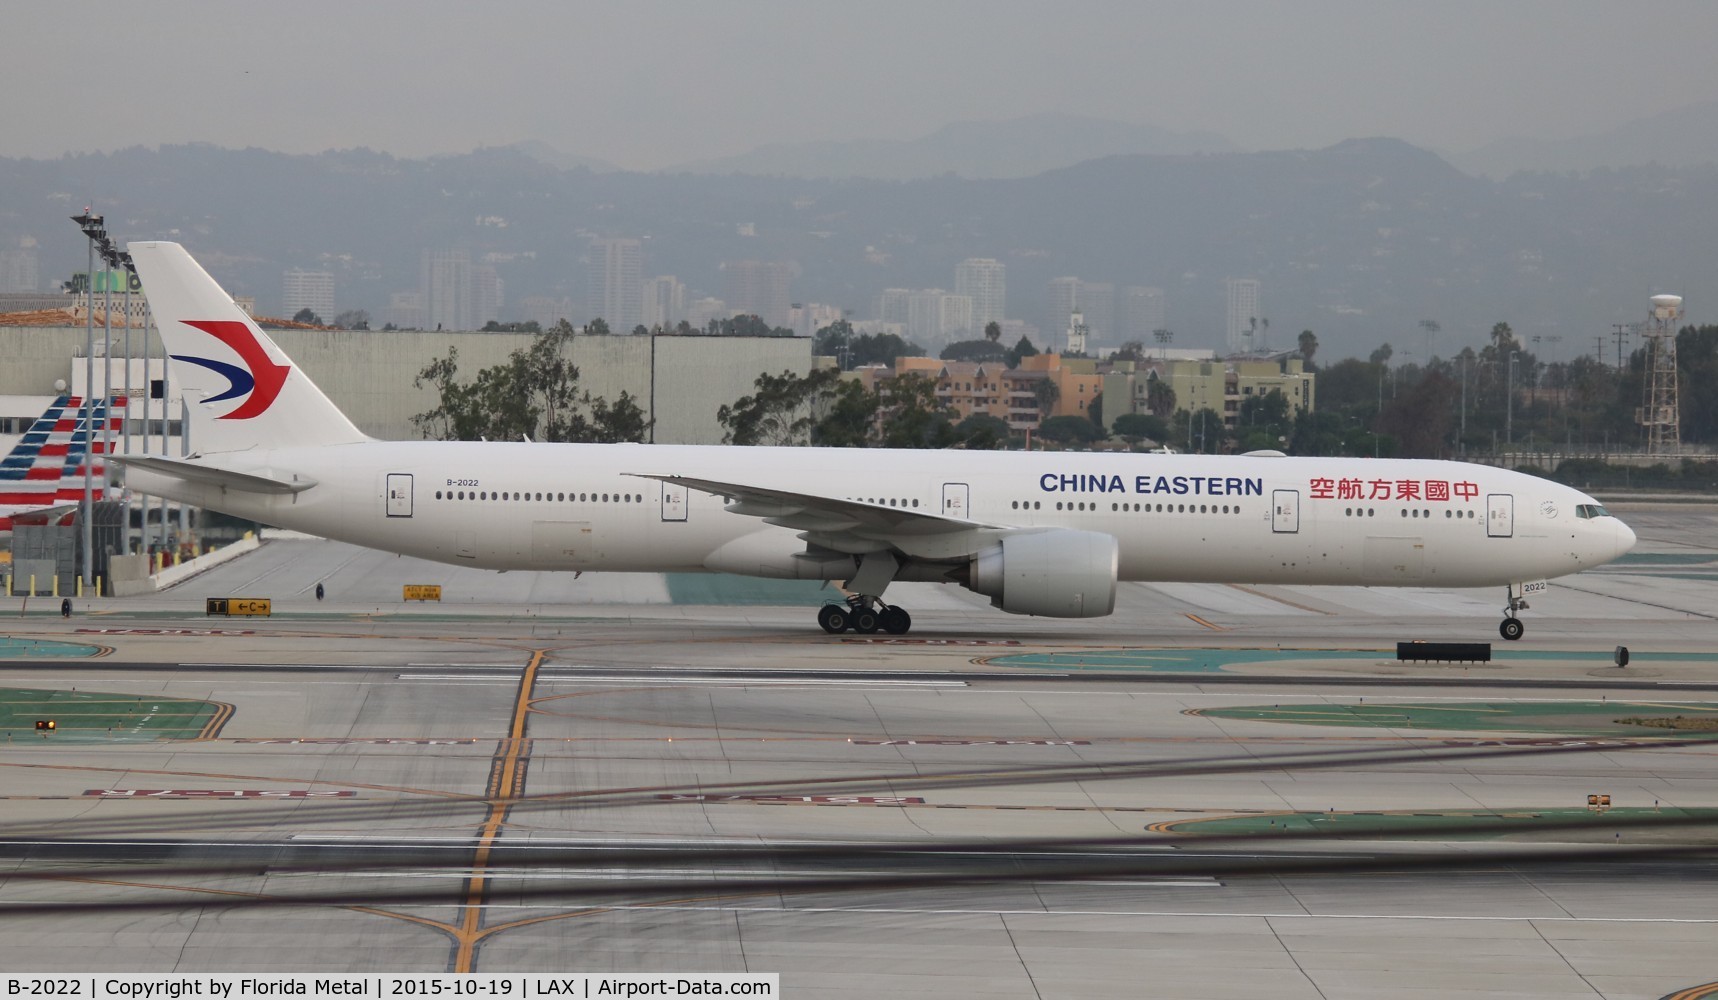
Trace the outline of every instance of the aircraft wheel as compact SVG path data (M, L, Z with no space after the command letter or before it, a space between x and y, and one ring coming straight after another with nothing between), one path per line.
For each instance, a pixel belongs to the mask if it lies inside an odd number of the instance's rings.
M850 625L848 609L839 605L824 605L818 613L818 622L825 632L832 634L837 634L846 630Z
M880 624L877 613L867 608L854 611L851 616L851 626L855 632L862 634L871 634L876 632Z
M1501 636L1506 640L1512 641L1519 640L1524 633L1524 625L1519 619L1512 617L1503 619L1499 629Z
M890 605L879 616L882 629L892 635L901 635L907 633L911 626L911 618L907 611L898 606Z

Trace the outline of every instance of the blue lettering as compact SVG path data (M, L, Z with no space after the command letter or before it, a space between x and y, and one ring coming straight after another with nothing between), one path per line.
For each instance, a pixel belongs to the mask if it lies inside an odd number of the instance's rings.
M1242 492L1241 480L1238 478L1227 478L1225 481L1225 495L1240 495Z
M1137 476L1135 480L1134 492L1140 494L1146 494L1151 493L1149 476Z
M1065 474L1059 477L1061 491L1078 491L1080 488L1080 476Z
M1206 478L1206 494L1212 496L1223 495L1223 480L1215 477Z
M1253 496L1262 496L1262 479L1250 478L1246 480L1246 495Z
M1055 481L1055 474L1051 473L1045 473L1040 478L1040 490L1047 492L1053 492L1056 490Z
M1188 478L1184 476L1177 476L1173 478L1173 492L1177 495L1186 495L1189 491Z
M1172 491L1167 478L1162 476L1157 476L1155 482L1154 493L1168 493Z

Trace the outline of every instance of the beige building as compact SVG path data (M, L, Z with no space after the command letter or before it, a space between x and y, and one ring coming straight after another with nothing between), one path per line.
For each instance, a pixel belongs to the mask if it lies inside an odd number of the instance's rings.
M1280 390L1287 401L1292 415L1315 408L1315 374L1304 371L1301 358L1288 358L1280 362L1268 360L1179 360L1117 363L1104 377L1103 421L1111 427L1115 418L1125 413L1149 413L1148 398L1150 380L1162 379L1175 394L1175 411L1191 412L1206 408L1223 415L1226 427L1234 428L1244 399Z

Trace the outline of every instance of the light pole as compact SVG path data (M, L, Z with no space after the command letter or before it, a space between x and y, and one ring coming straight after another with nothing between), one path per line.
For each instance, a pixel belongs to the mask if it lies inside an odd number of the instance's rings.
M93 581L93 482L90 462L93 440L93 408L91 401L94 385L93 344L94 269L97 243L106 241L103 216L93 215L87 206L81 215L72 217L85 235L88 242L86 281L86 379L82 402L82 425L84 429L84 494L82 502L82 541L81 582L87 588Z
M1517 352L1512 350L1508 353L1506 375L1506 445L1512 447L1513 442L1512 431L1513 397L1513 370Z

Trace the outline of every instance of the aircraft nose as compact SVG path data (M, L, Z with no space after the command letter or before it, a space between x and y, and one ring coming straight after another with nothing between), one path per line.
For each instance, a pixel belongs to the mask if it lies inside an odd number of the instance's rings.
M1625 523L1618 519L1613 519L1615 523L1615 557L1619 557L1631 551L1637 540L1635 532Z

